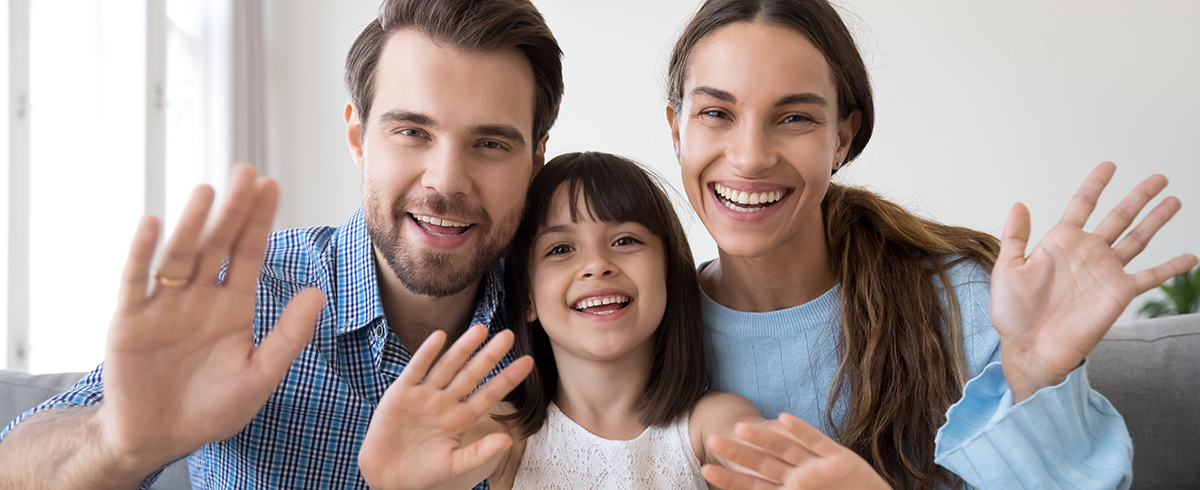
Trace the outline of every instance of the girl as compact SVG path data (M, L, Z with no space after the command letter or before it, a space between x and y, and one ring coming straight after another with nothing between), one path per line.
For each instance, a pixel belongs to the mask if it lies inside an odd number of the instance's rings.
M597 152L561 155L546 165L530 185L526 212L508 257L510 276L507 305L518 353L525 354L477 391L471 392L512 346L513 336L504 331L463 365L487 333L480 325L470 330L434 364L445 337L438 333L425 342L385 397L399 397L384 404L374 420L384 425L368 435L404 442L401 454L360 454L360 465L373 488L469 488L486 478L493 488L706 488L700 465L729 465L711 449L734 448L729 437L759 428L747 441L816 460L847 451L795 417L785 415L776 421L764 421L751 403L741 396L707 392L708 380L698 287L687 239L666 195L644 170L626 159ZM794 476L795 483L844 485L853 488L882 488L886 486L863 461L842 457L843 466L815 465L815 473ZM499 406L495 403L528 373L528 377ZM401 407L383 413L383 407Z
M973 485L995 488L1111 488L1129 486L1132 448L1123 422L1104 398L1088 388L1083 360L1133 298L1197 263L1190 254L1134 275L1122 270L1181 204L1167 197L1122 240L1117 241L1145 204L1165 187L1167 179L1155 175L1141 184L1090 234L1081 230L1115 168L1110 162L1097 167L1071 203L1061 222L1026 256L1030 216L1021 204L1013 208L1001 242L986 234L926 221L869 192L831 183L831 177L860 155L870 138L875 115L867 69L837 10L824 0L709 0L699 9L678 40L669 65L667 115L689 202L719 246L719 258L701 266L702 299L715 389L744 394L768 417L787 411L813 423L866 460L895 487L925 489L950 487L962 477ZM777 451L747 449L737 462L759 470L787 457ZM753 489L763 481L717 470L718 485Z

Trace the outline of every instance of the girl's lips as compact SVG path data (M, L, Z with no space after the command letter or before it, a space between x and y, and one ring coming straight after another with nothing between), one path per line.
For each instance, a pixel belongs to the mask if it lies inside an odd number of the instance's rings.
M628 307L634 300L630 294L618 289L610 288L606 289L594 290L578 297L568 304L572 311L586 319L594 321L610 321L621 317L628 311Z

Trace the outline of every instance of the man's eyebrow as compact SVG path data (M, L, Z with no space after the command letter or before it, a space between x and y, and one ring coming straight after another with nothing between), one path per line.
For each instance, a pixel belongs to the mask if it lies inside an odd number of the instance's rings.
M736 97L733 96L730 92L712 87L703 86L692 89L689 94L690 97L694 97L698 95L704 95L733 104L737 103Z
M408 123L430 127L436 127L437 125L433 118L427 115L420 113L406 110L392 109L380 115L380 122L401 123Z
M522 148L525 146L525 137L520 131L513 126L505 124L486 124L473 126L469 129L470 133L481 136L489 136L502 138L506 139Z
M776 102L775 107L779 107L794 104L808 104L817 105L823 107L828 107L828 100L819 95L812 93L798 93L796 94L790 94L782 97Z

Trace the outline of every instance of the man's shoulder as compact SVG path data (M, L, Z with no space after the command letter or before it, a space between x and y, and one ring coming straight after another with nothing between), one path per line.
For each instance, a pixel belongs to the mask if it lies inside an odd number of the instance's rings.
M287 229L274 232L269 236L262 267L262 275L266 278L297 284L311 284L320 280L322 273L336 258L336 244L339 228L326 226Z

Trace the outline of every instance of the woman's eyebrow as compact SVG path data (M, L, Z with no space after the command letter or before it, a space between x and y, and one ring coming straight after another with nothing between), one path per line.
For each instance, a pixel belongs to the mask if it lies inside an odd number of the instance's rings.
M700 95L704 95L733 104L737 103L736 97L728 91L706 86L700 86L692 89L689 94L691 98Z
M812 93L798 93L796 94L790 94L782 97L776 102L775 107L779 107L794 104L808 104L817 105L823 107L828 107L828 100L819 95Z

